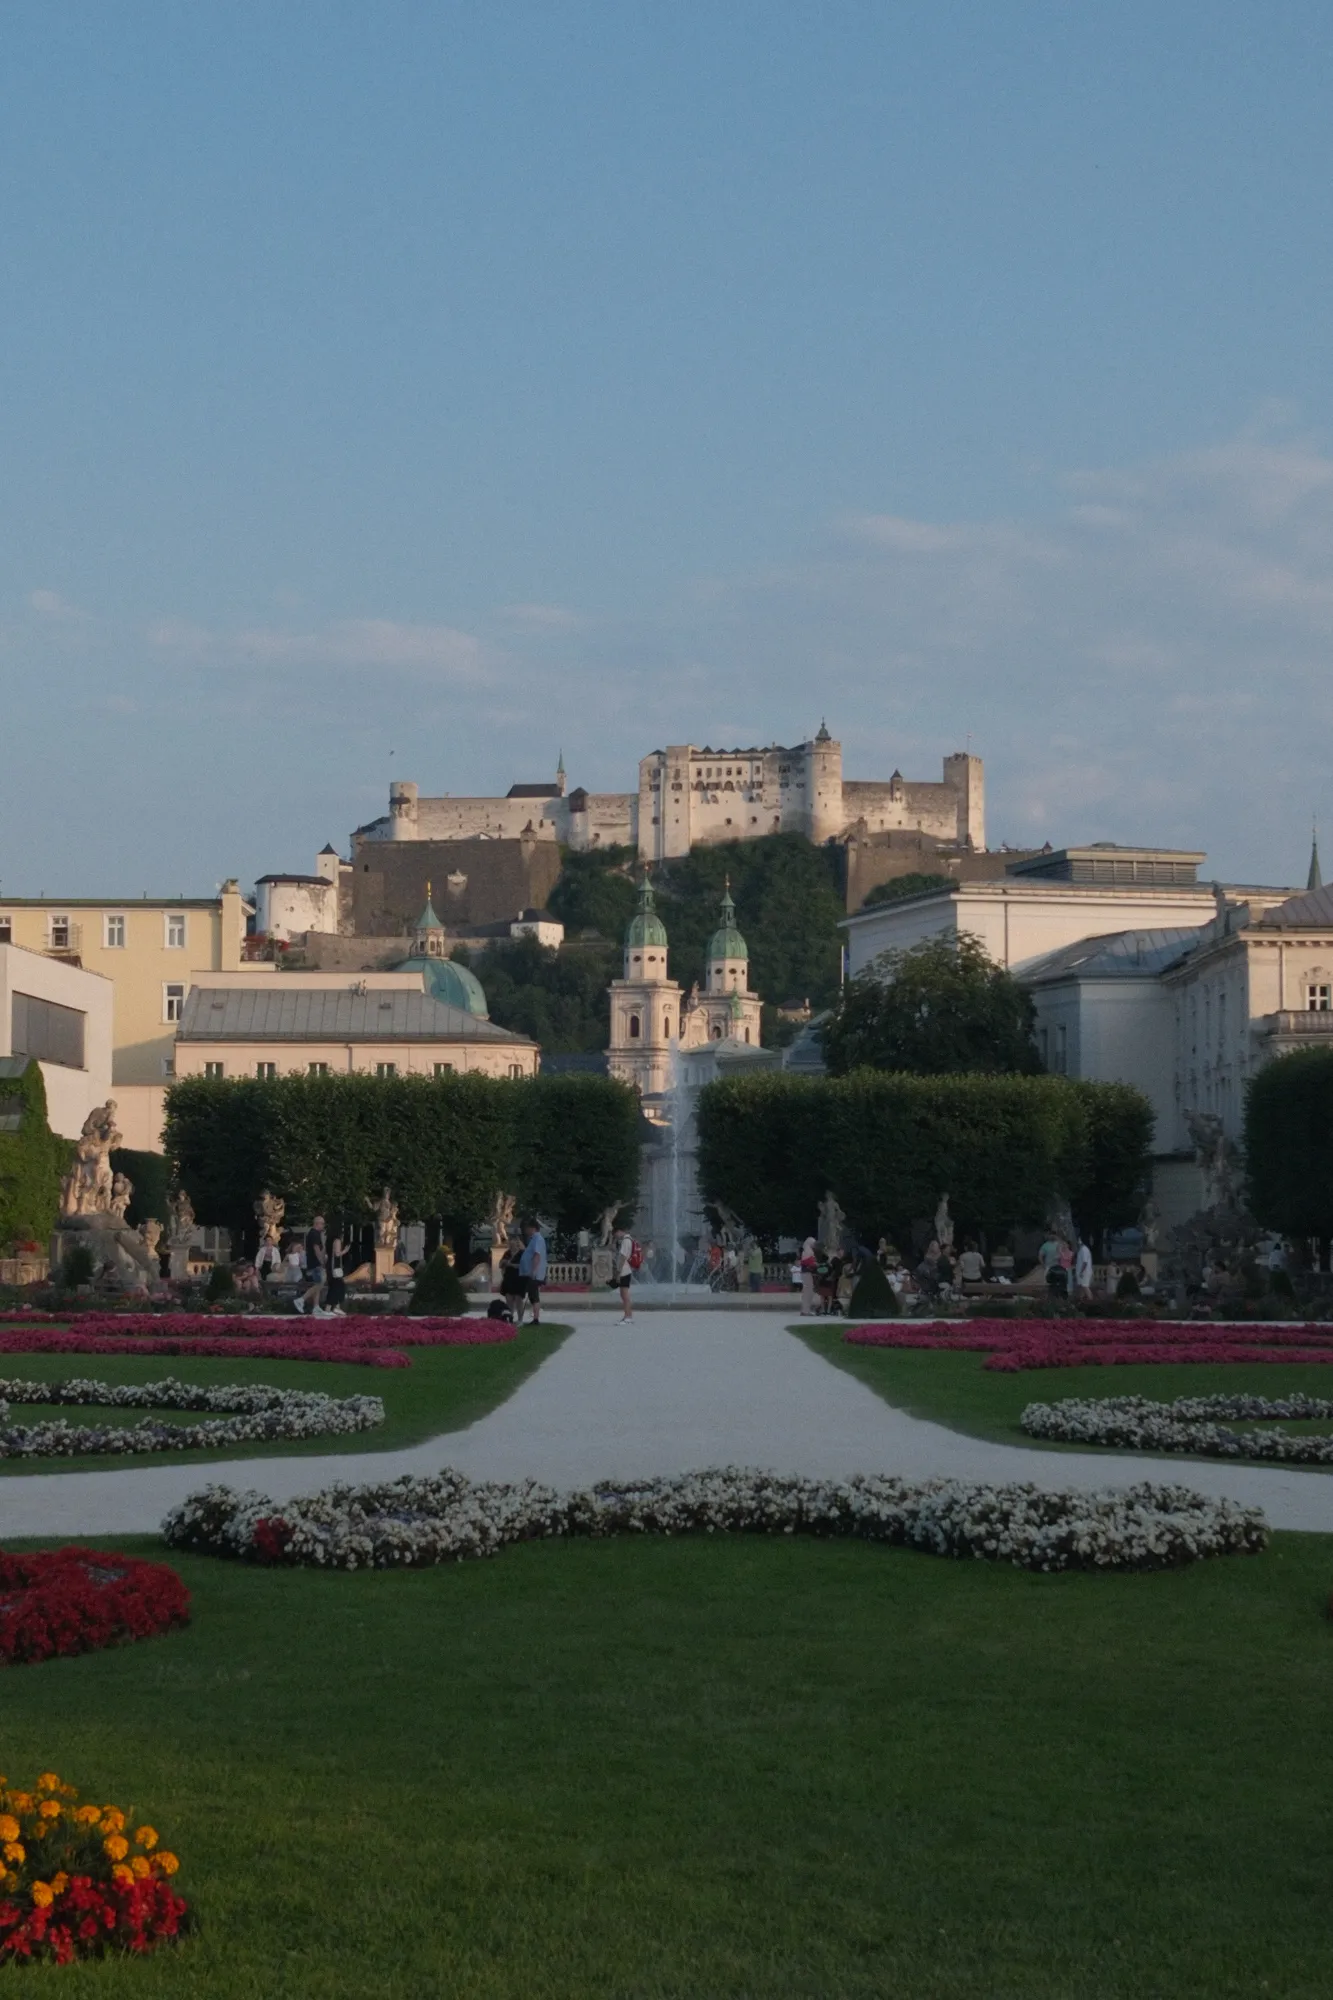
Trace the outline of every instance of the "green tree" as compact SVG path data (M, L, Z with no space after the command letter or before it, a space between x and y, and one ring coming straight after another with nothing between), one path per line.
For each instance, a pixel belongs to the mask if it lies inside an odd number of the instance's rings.
M964 934L956 938L931 938L909 949L885 952L866 971L845 986L821 1034L829 1073L841 1076L863 1067L928 1075L999 1074L1036 1075L1042 1067L1034 1039L1034 1006L1025 988L991 960L978 940Z
M580 853L564 850L560 876L548 899L549 913L564 924L569 937L576 938L589 931L618 944L632 916L636 904L635 850L626 846L613 846Z
M914 871L879 884L872 888L862 900L861 908L869 908L935 889L953 887L952 878L947 875Z
M485 990L491 1019L499 1026L530 1036L547 1052L562 1053L605 1049L609 1038L609 983L621 970L620 944L579 942L557 950L542 946L536 938L524 937L470 952L461 948L454 955L476 973Z
M73 1152L72 1144L50 1131L43 1074L37 1061L21 1056L0 1059L0 1247L24 1240L44 1245L54 1227L59 1209L60 1182Z
M1294 1239L1318 1238L1325 1243L1333 1234L1333 1050L1311 1049L1286 1054L1262 1068L1247 1086L1244 1131L1250 1209L1259 1223Z

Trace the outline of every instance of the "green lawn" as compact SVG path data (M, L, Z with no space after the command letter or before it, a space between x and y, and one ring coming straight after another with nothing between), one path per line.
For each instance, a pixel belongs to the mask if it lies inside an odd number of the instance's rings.
M986 1370L984 1353L864 1347L843 1341L844 1326L835 1322L815 1327L797 1324L789 1328L818 1354L862 1380L895 1407L970 1435L1033 1449L1088 1452L1105 1448L1083 1444L1073 1446L1030 1438L1018 1425L1022 1410L1032 1401L1139 1395L1165 1402L1186 1395L1251 1393L1275 1398L1298 1391L1333 1400L1333 1365L1244 1364L1119 1366L1029 1370L1015 1373ZM1329 1420L1285 1424L1292 1432L1327 1433L1332 1425ZM1283 1470L1325 1472L1326 1468L1294 1465ZM1188 1462L1192 1454L1170 1454ZM1123 1456L1124 1447L1109 1448Z
M137 1806L184 1859L178 1886L195 1903L203 1929L179 1954L60 1972L60 1992L212 2000L640 2000L880 2000L1195 2000L1327 1994L1333 1740L1328 1724L1333 1629L1321 1614L1333 1576L1333 1537L1280 1536L1270 1552L1152 1576L1041 1576L858 1544L730 1538L525 1544L492 1562L397 1574L318 1575L176 1558L195 1596L191 1630L117 1651L4 1673L4 1767L13 1782L49 1766L96 1797Z
M258 1382L343 1396L374 1394L386 1405L386 1423L368 1432L319 1436L305 1441L251 1443L217 1451L165 1452L138 1457L94 1455L0 1461L0 1474L118 1468L131 1464L215 1464L227 1459L390 1450L412 1445L432 1436L467 1426L506 1400L567 1336L569 1328L543 1322L538 1331L525 1326L514 1341L482 1346L412 1348L410 1369L223 1357L26 1354L0 1354L0 1378L51 1380L82 1376L114 1383L135 1383L168 1377L206 1385ZM72 1423L109 1421L132 1425L143 1412L15 1403L8 1421L17 1425L60 1416ZM180 1423L195 1420L187 1413L164 1411L159 1414Z

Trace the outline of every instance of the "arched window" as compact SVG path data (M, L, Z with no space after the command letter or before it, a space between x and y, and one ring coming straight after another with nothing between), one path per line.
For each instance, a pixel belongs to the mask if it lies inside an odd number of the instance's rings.
M630 1039L639 1039L641 1035L641 1019L638 1013L630 1013L628 1026Z
M718 1040L722 1039L723 1035L723 1031L721 1025L715 1025L712 1030L712 1038Z
M747 1026L744 1031L744 1039L746 1043L749 1043L751 1039L751 1029Z
M663 1019L663 1033L664 1039L670 1039L672 1031L670 1014L664 1014Z

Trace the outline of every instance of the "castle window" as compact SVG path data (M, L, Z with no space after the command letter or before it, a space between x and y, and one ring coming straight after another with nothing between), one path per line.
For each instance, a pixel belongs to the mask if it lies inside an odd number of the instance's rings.
M1307 1011L1316 1012L1326 1012L1333 1011L1333 987L1323 983L1307 985Z
M629 1016L628 1031L630 1039L639 1039L641 1035L641 1019L638 1013L633 1013Z

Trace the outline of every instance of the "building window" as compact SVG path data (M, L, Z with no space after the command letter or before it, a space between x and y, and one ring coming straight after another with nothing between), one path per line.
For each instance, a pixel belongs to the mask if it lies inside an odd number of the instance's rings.
M312 1076L326 1076L330 1074L330 1065L326 1062L313 1061L308 1064L308 1073Z
M84 1045L86 1016L83 1012L19 992L13 992L11 1009L11 1050L14 1055L23 1055L62 1066L80 1069L85 1068Z
M72 928L68 915L52 915L49 920L49 940L51 949L57 951L68 951L71 947Z
M185 986L179 983L166 983L163 988L163 1020L167 1023L179 1023L182 1018L185 994Z
M184 913L167 913L164 919L164 943L166 949L184 949L186 945L186 917Z
M256 1064L256 1076L258 1080L276 1080L278 1072L276 1061L261 1061Z
M439 1061L434 1063L433 1072L436 1078L453 1074L456 1067L451 1063Z
M174 1078L175 1074L175 1065L174 1058L169 1056L162 1057L162 1074L164 1078Z
M225 1073L223 1061L211 1061L205 1061L203 1068L203 1073L206 1078L217 1080L222 1079Z
M1056 1024L1055 1031L1054 1067L1056 1075L1067 1075L1067 1030L1065 1024Z
M629 1039L639 1039L641 1035L641 1019L638 1013L633 1013L629 1016L628 1027Z
M382 1078L391 1078L397 1076L397 1064L392 1062L381 1062L376 1064L376 1076Z
M671 1020L669 1015L664 1015L663 1020L663 1033L664 1039L670 1039L672 1030L671 1027Z
M12 944L12 919L7 916L0 916L0 944Z
M523 1074L522 1065L515 1063L509 1065L508 1073L510 1080L520 1080Z
M1307 986L1307 1012L1328 1012L1333 1010L1333 987L1327 984L1311 984Z
M122 914L109 914L104 916L104 949L124 949L126 944L126 917Z

